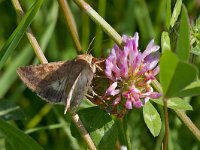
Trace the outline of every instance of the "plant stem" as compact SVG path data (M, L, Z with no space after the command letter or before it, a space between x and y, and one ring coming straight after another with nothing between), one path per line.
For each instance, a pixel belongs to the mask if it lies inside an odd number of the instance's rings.
M41 49L33 33L32 32L31 28L29 27L26 33L26 35L31 45L32 46L35 53L37 57L41 63L48 63L48 62ZM23 17L24 13L24 12L18 0L12 0L12 3L18 16L21 18Z
M184 123L189 129L196 138L200 141L200 131L190 119L186 114L185 112L178 110L174 110L177 115ZM152 82L157 91L162 92L162 89L160 83L156 80L155 80Z
M67 1L65 0L58 0L58 2L60 6L60 8L61 8L64 15L65 20L69 28L69 30L71 34L76 50L78 54L82 52L82 46L81 46L77 30L75 22L70 9Z
M73 112L70 112L73 122L74 122L78 129L81 134L82 138L83 138L87 145L90 150L97 150L97 149L89 134L85 128L77 113Z
M41 111L37 112L37 114L33 117L32 118L26 125L26 129L29 129L34 128L40 123L44 116L46 116L48 114L52 107L53 106L48 103L47 103L39 110Z
M92 53L96 56L101 56L102 41L103 37L103 32L100 26L97 26L96 29L96 34L95 32L96 37L94 43L94 53ZM103 18L105 17L106 9L106 0L101 0L99 1L98 2L98 12Z
M165 137L163 145L163 150L167 150L168 142L169 128L169 120L168 113L167 102L167 98L165 98L163 99L164 107L164 114L165 118L164 116L165 120Z
M200 131L193 123L190 119L183 111L179 110L174 110L179 117L185 124L194 135L200 142Z
M123 44L121 36L103 19L91 6L84 1L82 0L74 0L75 3L84 11L85 11L88 16L95 22L100 26L101 26L106 33L114 40L117 45L121 47Z
M53 124L41 127L38 127L26 130L25 133L28 134L35 132L37 132L43 130L53 130L54 129L66 127L68 125L69 127L69 124L65 123L59 123L57 124Z
M162 88L160 84L157 80L153 80L152 83L156 90L162 93L163 93L163 92Z
M123 129L125 134L125 138L126 144L128 150L131 150L131 146L130 139L128 132L127 125L127 117L128 117L126 114L125 119L124 117L122 124L123 122Z

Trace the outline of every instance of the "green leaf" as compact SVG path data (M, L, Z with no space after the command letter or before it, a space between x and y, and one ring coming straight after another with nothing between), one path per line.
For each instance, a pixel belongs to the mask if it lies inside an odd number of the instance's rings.
M191 49L191 53L192 53L198 56L200 55L200 41L198 42L197 42L196 46Z
M16 105L13 103L6 101L0 101L0 119L7 120L20 120L25 119L25 114L20 107Z
M169 98L167 101L167 107L172 109L176 109L175 110L177 109L184 110L193 110L191 105L186 101L178 97L173 97L175 98ZM156 100L151 100L154 102L163 106L164 106L163 101L162 99L158 99Z
M26 14L21 21L18 26L11 35L2 48L0 52L0 69L1 69L3 65L14 50L18 44L24 33L25 32L32 21L34 17L38 11L43 2L43 0L37 0L35 3Z
M166 31L162 32L161 40L161 44L162 52L166 51L167 50L171 50L170 41L169 35L168 32L164 32Z
M177 96L178 92L180 91L196 79L197 74L197 70L196 69L193 65L183 62L179 61L179 60L173 52L169 51L165 51L161 57L160 64L160 75L159 73L160 80L163 90L163 95L168 98L170 97Z
M158 136L159 132L160 134L161 126L161 119L159 114L152 104L149 102L148 102L144 105L143 110L143 114L144 120L148 128L154 137Z
M170 26L173 27L178 18L179 15L181 10L182 0L177 0L173 11L171 19Z
M20 130L14 127L0 119L0 131L3 135L9 144L14 150L43 150L43 148L35 141L29 136L25 134Z
M191 96L196 96L200 95L200 81L199 80L192 83L178 93L178 96L182 97Z
M187 61L189 55L190 47L190 29L188 16L187 11L184 5L183 4L181 16L181 20L179 34L177 43L176 52L177 55L181 60L186 61Z
M80 110L78 113L80 117L80 118L87 130L90 134L95 144L98 148L98 150L113 149L114 146L116 142L118 134L117 126L116 124L106 112L102 110L95 106L96 107L91 107L86 109Z

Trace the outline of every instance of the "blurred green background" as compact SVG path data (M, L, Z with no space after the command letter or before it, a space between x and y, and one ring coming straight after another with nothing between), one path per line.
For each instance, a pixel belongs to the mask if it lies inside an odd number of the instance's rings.
M64 106L53 106L43 101L34 93L27 89L23 83L19 79L16 73L16 69L20 66L23 66L38 63L38 61L25 35L24 35L19 44L0 71L0 94L1 106L8 102L14 103L22 108L24 113L19 114L19 120L15 120L9 121L16 127L24 131L30 131L30 129L41 128L36 132L27 133L32 137L45 149L51 150L60 149L81 149L86 148L82 140L73 138L70 131L70 124L71 120L69 116L63 115ZM150 40L154 38L157 44L160 45L161 32L165 30L166 0L99 0L97 1L91 0L86 1L121 35L125 34L132 35L139 31L140 41L139 49L143 50ZM57 1L53 0L45 0L40 10L31 24L31 27L49 62L63 60L68 60L73 58L77 55L68 29L65 22L62 12L59 8ZM83 50L90 51L96 57L105 57L114 43L99 27L70 0L69 4L76 22ZM143 121L142 110L134 109L128 114L128 129L133 149L145 150L146 149L160 149L160 144L165 131L161 131L161 135L157 138L153 138ZM200 145L195 138L176 116L174 112L170 111L169 117L170 121L169 150L176 150L187 149L194 150L200 149ZM11 1L5 0L0 0L0 50L9 37L17 26L20 20L13 7ZM195 23L195 19L200 15L200 4L199 0L182 0L188 11L191 25ZM193 122L200 128L200 108L200 97L194 97L190 100L194 110L187 113ZM25 13L30 8L35 1L33 0L19 0ZM4 140L0 134L0 149L3 148ZM200 64L200 57L195 57L197 64ZM156 106L161 114L162 117L162 108ZM172 0L172 7L176 1Z

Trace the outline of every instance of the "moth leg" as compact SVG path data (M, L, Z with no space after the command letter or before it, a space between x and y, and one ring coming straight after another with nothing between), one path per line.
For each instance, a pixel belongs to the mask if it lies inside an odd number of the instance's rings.
M95 63L96 69L97 67L100 71L104 71L103 70L98 64L99 64L105 61L106 60L98 60L100 61L96 61Z
M95 67L96 65L96 69L97 67L100 71L104 71L103 70L100 66L96 64Z
M94 97L92 95L88 94L85 95L87 99L87 97L88 97L93 99Z
M98 94L94 92L93 88L91 86L89 86L88 91L91 94L90 97L98 96ZM86 95L89 93L86 93ZM92 96L91 96L92 95ZM89 96L88 97L89 97Z
M105 61L105 59L103 60L99 60L94 63L96 64L101 63Z

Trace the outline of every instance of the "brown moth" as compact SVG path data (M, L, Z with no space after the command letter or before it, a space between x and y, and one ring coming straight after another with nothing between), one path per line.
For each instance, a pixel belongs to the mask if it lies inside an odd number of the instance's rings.
M64 114L68 110L75 111L78 107L80 102L83 98L87 92L89 88L95 73L96 69L95 63L92 62L93 56L86 54L82 54L84 55L79 55L74 59L70 61L53 62L51 63L37 65L33 65L17 68L17 72L22 81L34 92L36 92L38 96L47 101L51 103L62 103L65 105L65 109Z

